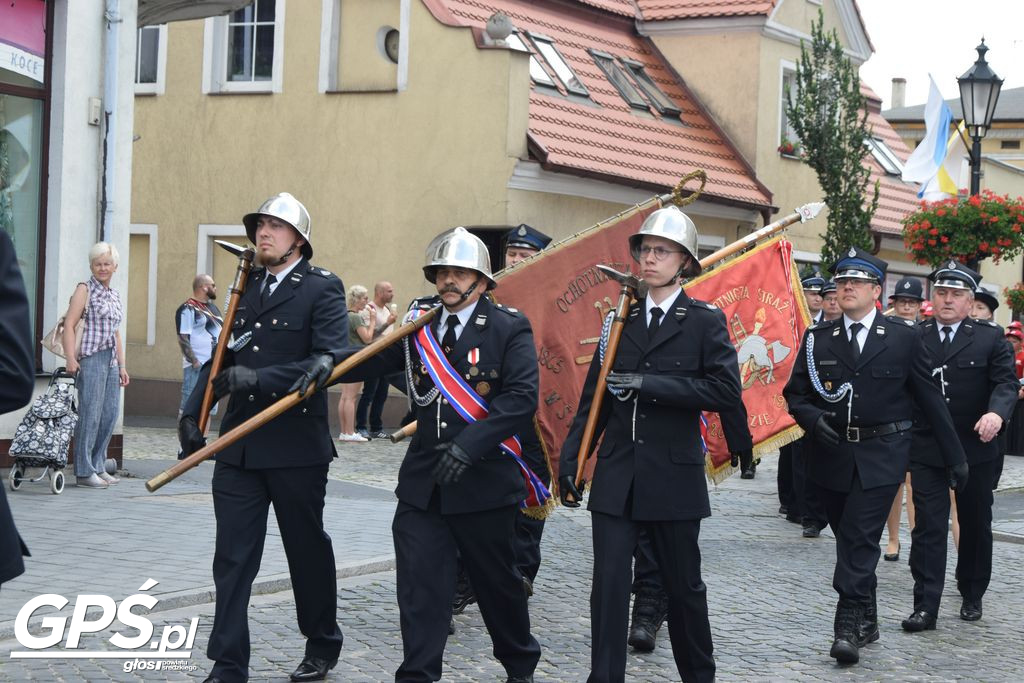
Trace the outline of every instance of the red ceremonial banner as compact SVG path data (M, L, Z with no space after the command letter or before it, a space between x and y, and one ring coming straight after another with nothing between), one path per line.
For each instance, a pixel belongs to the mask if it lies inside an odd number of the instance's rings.
M596 351L604 316L615 306L621 286L596 269L596 264L605 264L621 272L636 269L628 248L628 237L638 231L644 219L662 204L655 198L556 244L498 275L499 285L494 292L495 298L503 304L521 310L531 322L537 348L540 373L540 386L537 424L553 476L557 482L559 452L576 412L577 404L591 360ZM594 465L593 459L585 475L589 481Z
M780 236L770 240L719 267L707 272L686 285L686 294L717 306L725 315L731 340L736 348L745 405L755 454L770 452L800 437L802 432L789 414L782 392L792 372L803 334L809 323L809 316L802 296L799 276L792 260L792 244ZM730 456L719 416L715 413L704 413L708 423L706 469L709 477L716 483L731 474Z

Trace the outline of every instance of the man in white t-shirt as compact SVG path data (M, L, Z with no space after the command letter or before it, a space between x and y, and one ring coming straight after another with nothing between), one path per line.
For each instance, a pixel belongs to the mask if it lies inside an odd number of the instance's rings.
M175 318L179 345L183 355L183 379L181 404L179 408L179 419L185 402L195 388L202 365L211 359L223 322L220 312L217 308L215 302L217 291L213 278L206 274L197 274L193 281L193 296L184 302L176 311Z

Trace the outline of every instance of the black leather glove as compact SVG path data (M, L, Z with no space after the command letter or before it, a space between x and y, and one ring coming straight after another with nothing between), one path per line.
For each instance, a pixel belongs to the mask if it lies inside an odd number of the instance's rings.
M296 380L288 390L288 394L298 390L300 397L305 397L306 393L311 385L315 383L315 389L318 390L324 388L335 366L333 356L329 354L322 354L314 357L313 362L307 370L301 375Z
M244 366L233 366L221 372L213 379L214 398L219 399L229 394L252 392L258 388L258 376L255 370Z
M434 449L441 452L439 459L433 470L432 474L436 482L441 485L452 484L459 481L468 467L472 464L469 454L455 442L448 442L439 446Z
M949 479L949 487L955 491L961 492L965 489L969 474L969 466L965 461L956 465L951 466L947 468L947 472Z
M731 454L731 461L730 463L733 468L741 467L743 469L747 469L752 462L752 452L751 448L746 450L733 452Z
M610 372L606 379L606 383L610 386L623 390L631 390L640 391L643 380L643 375L639 373L626 373Z
M190 455L204 447L206 444L206 440L203 436L194 417L190 415L185 415L180 420L178 426L178 434L181 451L183 457Z
M585 481L582 481L578 489L575 483L575 476L568 474L559 477L559 492L562 505L569 508L578 508L583 498L580 489L585 488Z
M813 434L814 438L825 445L834 446L838 446L840 442L840 435L827 420L827 414L822 414L816 422L813 428Z

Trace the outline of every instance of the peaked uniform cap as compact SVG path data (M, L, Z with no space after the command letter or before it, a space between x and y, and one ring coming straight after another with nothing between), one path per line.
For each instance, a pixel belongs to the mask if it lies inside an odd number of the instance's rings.
M888 264L887 262L873 255L860 247L852 246L829 268L829 272L833 273L835 280L846 279L856 279L869 280L881 283L884 279Z
M906 275L897 282L893 293L889 299L902 298L913 299L919 301L924 301L923 290L923 286L920 280Z
M538 251L543 250L551 242L552 238L527 224L523 223L507 232L505 236L506 242L506 248L511 247L530 249Z
M965 289L973 292L978 288L981 278L979 273L956 260L951 260L931 272L928 277L934 286L956 289Z

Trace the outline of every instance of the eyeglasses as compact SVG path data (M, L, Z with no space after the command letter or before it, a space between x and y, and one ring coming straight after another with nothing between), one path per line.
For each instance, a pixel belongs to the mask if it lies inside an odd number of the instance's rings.
M649 254L653 254L656 261L663 261L670 253L685 253L680 250L672 250L666 249L660 246L653 247L645 245L639 248L639 254L642 258Z

